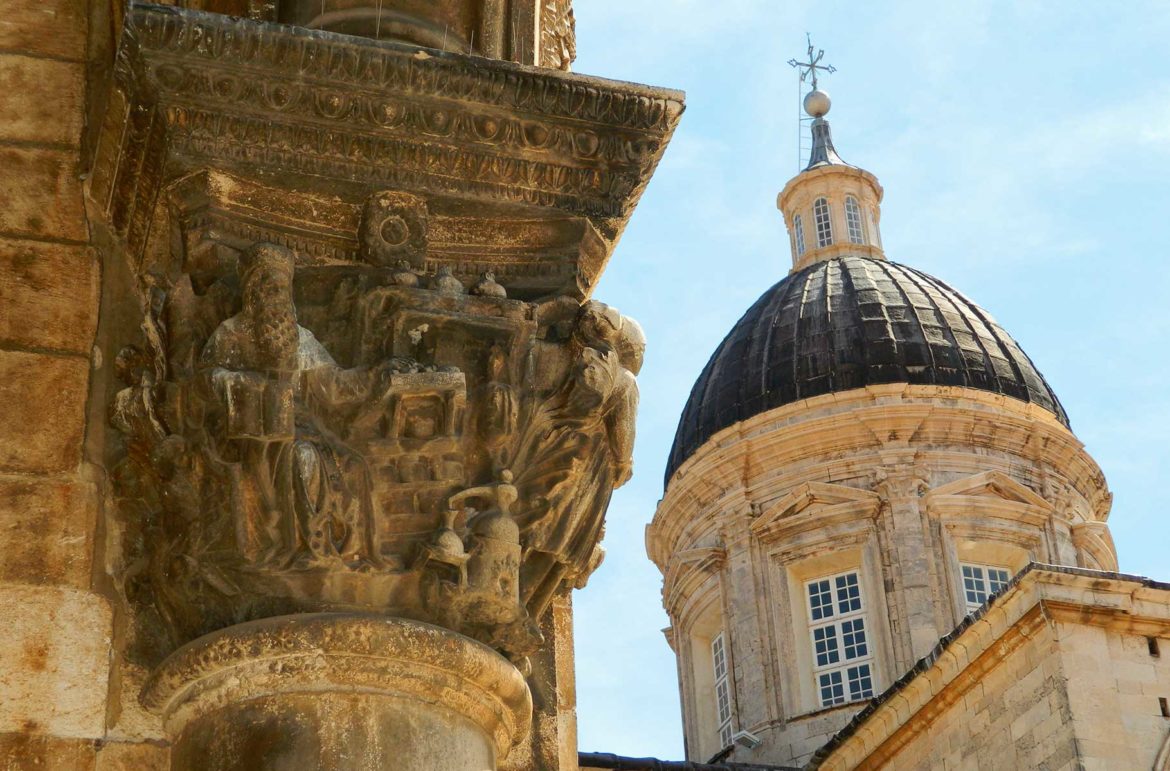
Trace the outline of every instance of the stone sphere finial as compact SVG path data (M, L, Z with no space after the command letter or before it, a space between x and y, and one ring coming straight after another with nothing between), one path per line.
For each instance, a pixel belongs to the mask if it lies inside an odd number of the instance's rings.
M812 90L804 97L803 106L806 113L815 118L820 118L827 114L831 107L831 100L828 93L819 89Z

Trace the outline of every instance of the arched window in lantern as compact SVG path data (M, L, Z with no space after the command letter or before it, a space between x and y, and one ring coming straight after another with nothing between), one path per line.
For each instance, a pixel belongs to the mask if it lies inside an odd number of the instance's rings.
M822 197L816 199L814 203L814 216L817 233L818 247L824 247L833 244L833 237L829 203L826 198Z
M854 244L865 244L864 226L860 208L857 199L851 195L846 197L845 202L845 210L849 241Z

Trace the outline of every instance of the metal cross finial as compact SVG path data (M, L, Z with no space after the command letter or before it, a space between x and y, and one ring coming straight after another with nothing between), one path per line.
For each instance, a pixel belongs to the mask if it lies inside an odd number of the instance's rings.
M788 61L789 65L800 69L800 79L803 84L811 75L811 83L813 90L817 90L818 84L817 70L821 70L831 74L837 70L831 65L823 65L819 63L824 55L823 49L815 49L811 42L811 36L806 33L806 38L808 42L808 48L807 52L808 62L801 62L793 58Z

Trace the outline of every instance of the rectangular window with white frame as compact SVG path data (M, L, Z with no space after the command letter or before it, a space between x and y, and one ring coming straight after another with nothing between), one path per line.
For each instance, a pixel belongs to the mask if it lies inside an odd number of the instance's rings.
M854 570L805 582L809 628L812 645L813 669L820 707L828 707L872 697L874 692L873 681L874 657L867 619L867 611L858 572Z
M712 662L713 666L719 741L722 748L731 744L732 736L731 719L732 715L728 660L725 638L723 632L719 632L712 640L711 645Z
M962 563L961 568L965 606L968 613L975 611L985 603L988 598L1003 589L1010 582L1011 574L1007 569L999 567L967 563Z

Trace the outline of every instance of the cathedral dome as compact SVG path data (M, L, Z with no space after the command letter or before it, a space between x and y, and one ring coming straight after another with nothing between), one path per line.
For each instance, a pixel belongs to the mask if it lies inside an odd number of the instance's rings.
M667 483L682 463L719 430L777 407L811 397L874 385L893 383L967 387L1005 395L1045 408L1067 427L1069 420L1052 389L1017 343L986 312L948 285L917 270L878 258L848 255L818 261L790 274L765 292L735 325L711 357L694 386L680 420L666 470Z

